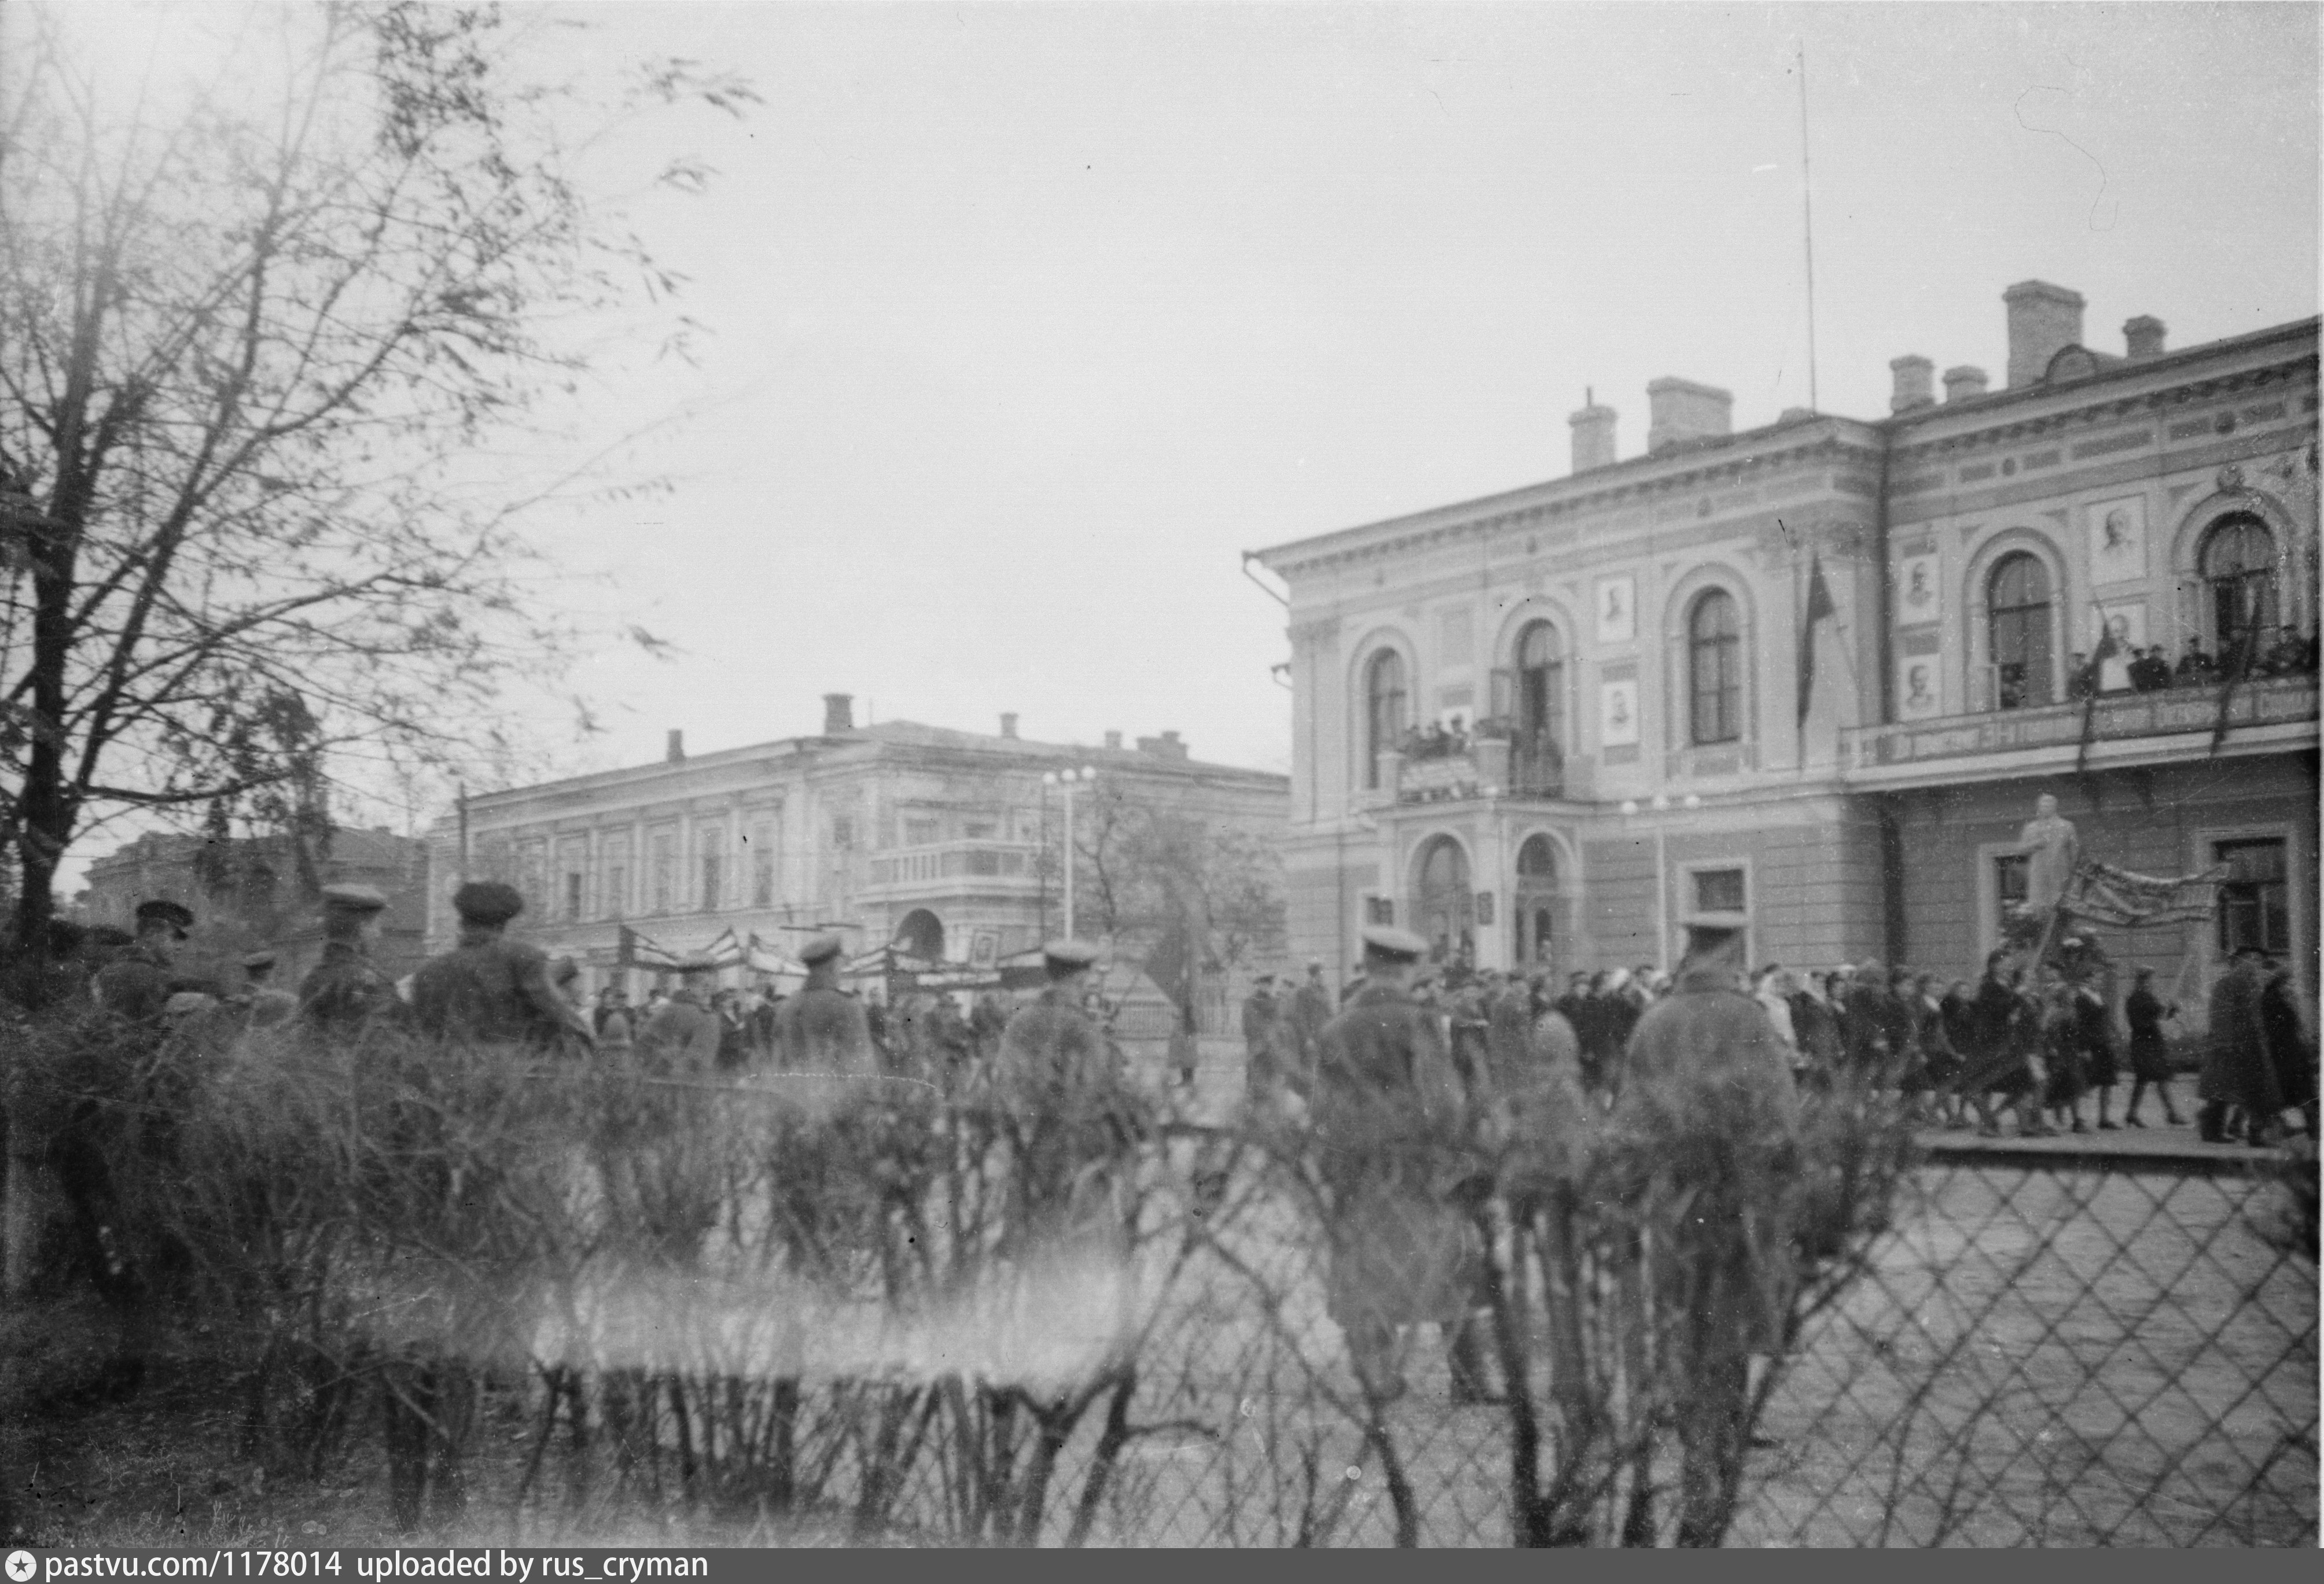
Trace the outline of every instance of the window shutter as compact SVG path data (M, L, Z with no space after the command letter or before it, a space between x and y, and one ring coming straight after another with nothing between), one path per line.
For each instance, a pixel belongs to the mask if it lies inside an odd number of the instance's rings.
M1513 716L1516 709L1516 674L1510 668L1495 668L1490 674L1487 715L1492 718L1506 720Z

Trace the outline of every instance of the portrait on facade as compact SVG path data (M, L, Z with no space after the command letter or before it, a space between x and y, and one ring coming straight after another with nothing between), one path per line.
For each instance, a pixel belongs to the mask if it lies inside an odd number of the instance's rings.
M970 961L973 965L989 968L997 959L997 934L992 931L975 931L971 937Z
M1933 554L1908 557L1900 563L1895 599L1898 622L1903 625L1935 621L1940 613L1939 594L1940 557Z
M2142 495L2096 503L2085 509L2092 582L2106 583L2144 576L2147 569L2145 502Z
M1635 745L1639 740L1637 683L1634 678L1601 683L1601 742L1606 746Z
M1618 643L1631 641L1636 632L1636 585L1634 576L1627 575L1600 579L1597 584L1596 601L1596 638L1600 643Z
M2111 633L2116 651L2100 663L2098 686L2101 692L2127 691L2131 686L2128 667L2146 643L2146 606L2144 599L2104 604L2098 609L2102 631L2093 633L2089 653L2096 654L2105 633Z
M1906 719L1924 718L1941 713L1941 686L1937 671L1938 660L1933 658L1912 658L1903 663L1899 682L1898 715Z

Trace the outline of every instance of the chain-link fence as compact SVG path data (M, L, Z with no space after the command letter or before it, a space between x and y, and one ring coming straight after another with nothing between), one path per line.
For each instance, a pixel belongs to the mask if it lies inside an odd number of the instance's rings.
M281 1045L131 1053L61 1042L13 1113L61 1141L96 1260L126 1299L191 1306L246 1380L240 1450L308 1473L376 1457L399 1523L489 1521L523 1539L598 1532L642 1513L743 1539L1105 1545L2301 1543L2316 1538L2316 1276L2282 1170L2255 1153L2188 1151L2138 1160L1967 1144L1921 1150L1886 1096L1805 1096L1797 1148L1760 1176L1698 1137L1646 1153L1616 1147L1595 1117L1557 1150L1439 1150L1373 1178L1337 1166L1295 1116L1204 1126L1144 1090L1036 1109L918 1080L821 1093L811 1081L694 1079L376 1041L356 1051ZM518 1449L474 1432L484 1403L525 1415ZM1435 1296L1392 1314L1366 1306L1379 1285Z

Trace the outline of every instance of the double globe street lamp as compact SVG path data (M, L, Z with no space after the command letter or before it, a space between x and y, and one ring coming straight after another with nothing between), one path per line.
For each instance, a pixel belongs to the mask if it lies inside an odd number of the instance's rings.
M1064 855L1063 876L1064 899L1064 937L1069 939L1074 938L1074 793L1076 787L1093 783L1097 774L1093 767L1084 767L1045 772L1042 777L1043 787L1062 787L1064 795Z

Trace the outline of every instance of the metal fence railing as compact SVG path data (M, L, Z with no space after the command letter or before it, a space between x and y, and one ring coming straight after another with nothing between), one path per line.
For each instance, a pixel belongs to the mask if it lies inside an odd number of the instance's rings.
M81 1167L75 1208L128 1288L198 1310L226 1368L247 1373L239 1447L309 1473L383 1457L384 1504L406 1528L488 1510L530 1539L603 1531L644 1512L744 1539L825 1533L879 1543L1153 1545L2314 1543L2318 1480L2317 1275L2282 1156L2206 1146L2135 1155L1981 1141L1916 1147L1891 1096L1803 1095L1799 1151L1765 1177L1714 1149L1682 1186L1589 1117L1554 1153L1433 1158L1388 1193L1337 1172L1296 1120L1232 1128L1176 1117L1150 1092L1040 1115L918 1082L840 1101L779 1082L706 1080L391 1046L340 1051L286 1045L227 1052L75 1046L23 1066L11 1126L46 1130ZM1346 1273L1365 1260L1399 1262L1456 1296L1359 1372L1351 1358ZM484 1400L530 1425L521 1439L473 1434Z

